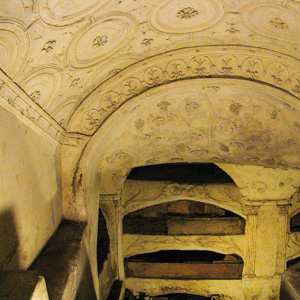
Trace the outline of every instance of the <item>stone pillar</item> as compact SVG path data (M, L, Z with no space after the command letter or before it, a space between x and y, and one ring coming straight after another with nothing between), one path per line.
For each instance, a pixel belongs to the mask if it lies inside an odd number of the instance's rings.
M278 220L277 237L277 242L276 263L276 274L280 275L285 271L286 267L286 253L287 241L288 219L288 205L277 205L278 209L279 216Z
M244 267L244 277L254 277L255 275L255 267L256 245L257 222L258 213L260 206L248 205L246 205L247 220L246 225L246 236L247 240L246 245L246 259Z

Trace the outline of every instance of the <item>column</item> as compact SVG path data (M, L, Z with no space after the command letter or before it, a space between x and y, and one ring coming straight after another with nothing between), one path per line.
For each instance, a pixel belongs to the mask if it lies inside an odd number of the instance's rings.
M256 245L256 241L257 223L258 213L260 206L248 205L245 207L247 215L246 230L246 239L247 237L246 246L246 259L244 267L244 276L247 277L254 277L255 275L255 267Z
M286 251L287 241L288 219L288 205L277 205L278 209L279 218L278 218L277 239L277 245L276 270L276 274L280 275L285 271L286 267Z

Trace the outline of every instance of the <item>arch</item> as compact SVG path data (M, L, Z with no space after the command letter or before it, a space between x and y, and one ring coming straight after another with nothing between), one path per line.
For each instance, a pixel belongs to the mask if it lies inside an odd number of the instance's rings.
M183 200L164 202L134 211L127 214L123 217L123 233L128 234L157 235L214 235L225 234L232 235L245 233L245 220L239 216L218 206L205 203L201 201Z
M106 81L87 96L71 117L68 127L68 133L62 151L64 198L64 213L66 218L88 220L91 237L89 242L95 246L97 227L97 215L101 185L101 174L129 169L137 166L178 161L191 162L235 163L257 165L275 168L297 168L299 159L298 134L298 120L299 110L298 95L300 89L297 85L299 62L281 54L276 55L263 49L229 47L200 47L169 52L158 57L153 57L145 61L131 66ZM199 114L197 129L206 124L195 136L192 132L184 137L185 129L180 132L174 130L176 126L168 125L168 140L160 139L153 134L156 130L151 130L149 138L145 135L143 149L137 149L135 144L122 139L123 129L134 129L138 132L144 131L144 123L137 118L141 111L149 112L140 106L145 104L160 111L169 122L176 122L176 116L168 113L169 105L160 97L166 97L166 102L175 103L175 112L180 112L184 108L183 124L187 124L190 118L205 101L211 109L210 119L204 119L204 114ZM227 110L213 109L221 104L219 96L211 107L205 95L217 93L220 86L226 90L251 90L256 96L255 101L266 101L270 110L261 112L268 115L269 121L259 129L259 133L251 139L238 130L247 128L247 124L242 123L245 119L239 113L239 103L227 103ZM187 101L184 97L190 91L200 94L197 88L201 88L204 92L199 101ZM181 99L168 100L170 95L163 95L165 90L171 90L175 96L175 90L184 89ZM260 158L253 153L253 143L262 147L266 141L272 141L269 147L273 151L258 149ZM281 75L275 76L273 65L280 64L286 71ZM161 149L169 149L177 155L173 157L168 153L163 157L158 157ZM164 120L155 117L149 124L157 128ZM241 122L240 127L234 124L233 117ZM271 140L265 133L271 128L272 136ZM151 153L147 153L147 144L151 142ZM264 66L260 69L254 69L250 62L255 62L255 67ZM206 133L208 137L203 143L202 138ZM224 115L214 115L214 111L218 111ZM283 121L283 126L272 125ZM178 143L184 138L187 143ZM261 141L257 143L257 137L262 137ZM118 193L114 201L119 202ZM162 77L156 73L162 70ZM243 106L250 99L244 99ZM257 103L252 103L251 110ZM245 145L240 139L245 139ZM131 120L130 127L126 127ZM277 135L281 139L278 143ZM292 146L286 148L287 143ZM91 261L96 261L92 256ZM93 274L98 273L93 269ZM156 75L151 77L151 73Z
M159 164L144 166L132 168L126 179L134 180L153 181L185 182L195 182L203 184L233 183L233 180L225 171L215 164L211 163L170 163L166 164Z
M127 101L146 92L154 87L164 85L171 82L175 82L193 78L239 78L259 82L283 90L296 97L299 98L300 88L299 82L300 78L299 68L300 64L298 60L284 54L259 48L236 46L201 46L170 51L162 54L151 57L130 66L126 68L114 76L105 81L87 96L85 98L76 110L71 119L68 126L68 132L75 132L90 135L94 134L111 114ZM279 65L282 72L278 72Z

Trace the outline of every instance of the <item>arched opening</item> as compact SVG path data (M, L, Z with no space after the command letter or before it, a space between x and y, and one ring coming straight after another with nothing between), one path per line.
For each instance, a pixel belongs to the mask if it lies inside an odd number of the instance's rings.
M99 209L98 227L97 246L97 264L98 274L102 273L104 262L107 260L110 248L110 241L108 232L105 219L101 209Z
M241 257L235 254L229 254L227 255L211 251L194 251L188 250L184 251L176 250L165 250L161 251L136 255L129 257L124 260L126 277L145 278L185 279L239 279L242 277L243 267L243 261Z
M289 268L299 263L300 263L300 256L295 258L294 258L287 261L287 268Z
M229 175L216 165L212 163L168 163L166 164L162 164L146 166L139 167L133 168L127 178L133 180L161 181L186 182L209 183L233 183L232 179Z
M300 230L300 212L297 213L297 214L290 219L290 231L293 232L299 232Z

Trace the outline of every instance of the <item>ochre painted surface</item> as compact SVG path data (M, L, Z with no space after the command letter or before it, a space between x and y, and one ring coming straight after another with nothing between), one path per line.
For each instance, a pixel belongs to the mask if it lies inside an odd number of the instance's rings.
M289 232L289 219L299 211L300 96L300 2L296 0L278 1L236 0L152 0L65 1L61 0L12 1L0 0L0 57L0 159L1 163L0 218L0 267L4 269L26 269L37 256L57 227L62 217L88 223L83 241L88 259L97 297L105 300L114 281L125 278L123 260L130 255L171 248L197 250L212 250L227 254L237 253L245 262L242 280L226 281L187 281L126 279L124 284L135 293L144 292L156 295L175 292L195 293L203 295L220 294L233 300L278 299L280 277L286 267L286 261L300 256L300 238L298 232ZM175 200L190 200L212 204L231 211L245 219L245 234L231 235L188 235L156 236L123 234L122 221L125 215L136 210ZM207 162L216 164L232 177L235 185L203 185L192 182L133 182L125 179L133 167L176 162ZM97 229L99 205L106 219L111 243L109 255L101 274L97 274Z

